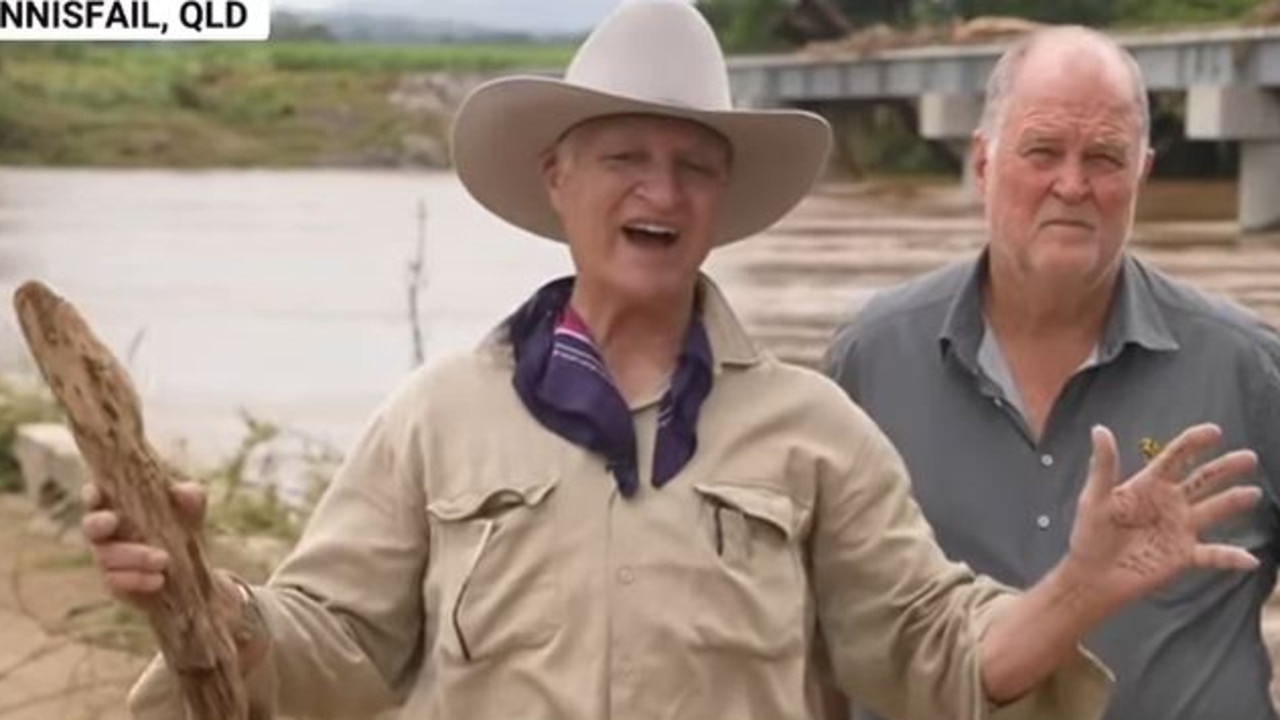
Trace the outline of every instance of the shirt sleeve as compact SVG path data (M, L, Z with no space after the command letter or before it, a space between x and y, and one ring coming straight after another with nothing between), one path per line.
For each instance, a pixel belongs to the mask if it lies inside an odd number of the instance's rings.
M819 501L811 548L818 619L827 642L837 680L853 699L881 716L909 720L961 720L994 719L1081 720L1102 715L1111 680L1105 668L1082 649L1028 695L998 709L988 701L980 680L979 642L994 618L1017 597L1016 592L945 558L910 492L905 467L887 438L860 410L853 412L845 430L857 447L843 463L834 461L820 472Z
M840 386L851 397L857 401L857 385L856 366L852 357L856 349L859 335L859 327L855 318L838 327L824 353L822 364L823 372Z
M270 717L276 713L318 718L367 716L403 701L421 663L423 627L422 580L429 555L420 463L408 462L384 416L378 415L358 441L315 510L297 546L265 586L251 589L252 599L271 640L267 656L247 678L255 717ZM157 657L132 690L128 706L137 720L186 720L176 677Z
M1248 380L1245 384L1246 401L1249 405L1249 425L1247 430L1249 447L1257 453L1262 474L1266 481L1263 487L1273 510L1280 514L1280 335L1270 328L1260 327L1257 332L1258 341L1254 360L1244 371Z

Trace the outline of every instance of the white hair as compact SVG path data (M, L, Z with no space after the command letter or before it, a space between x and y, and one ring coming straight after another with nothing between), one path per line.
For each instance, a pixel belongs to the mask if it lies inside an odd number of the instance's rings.
M1032 50L1042 42L1074 36L1088 39L1113 52L1124 63L1132 82L1132 97L1139 123L1140 141L1143 150L1147 149L1151 122L1149 97L1140 66L1128 51L1107 34L1081 26L1061 26L1033 32L1019 40L1000 57L987 80L984 105L979 124L979 128L987 142L988 154L994 151L1004 118L1007 103L1021 69Z

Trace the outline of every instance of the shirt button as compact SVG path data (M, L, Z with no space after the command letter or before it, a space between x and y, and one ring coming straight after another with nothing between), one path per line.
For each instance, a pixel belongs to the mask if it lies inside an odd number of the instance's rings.
M1054 462L1053 456L1049 454L1043 454L1040 459L1041 465L1047 468L1052 466Z
M993 402L994 406L998 408L1002 408L1004 403L1002 399L998 397L994 397Z
M620 583L624 585L630 585L634 580L634 571L629 567L622 567L617 572L617 578Z
M1038 527L1043 530L1049 528L1051 524L1051 521L1049 517L1045 515L1040 515L1036 521Z

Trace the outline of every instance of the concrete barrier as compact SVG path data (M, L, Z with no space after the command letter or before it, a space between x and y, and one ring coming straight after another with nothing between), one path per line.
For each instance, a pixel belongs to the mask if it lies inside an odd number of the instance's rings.
M55 423L37 423L19 426L11 452L20 466L25 493L31 501L43 510L56 514L63 510L79 506L81 488L87 479L87 470L70 430L63 425Z

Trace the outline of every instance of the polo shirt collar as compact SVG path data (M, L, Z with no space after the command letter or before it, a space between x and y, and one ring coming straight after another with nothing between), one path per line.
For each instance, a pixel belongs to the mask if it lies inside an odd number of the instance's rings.
M1145 269L1126 252L1117 281L1118 285L1097 350L1097 364L1106 364L1117 358L1126 346L1133 345L1155 352L1175 351L1180 347L1172 334L1152 290ZM965 367L976 374L979 368L978 354L986 328L982 304L982 287L989 268L989 252L984 250L972 264L972 268L949 307L938 336L940 352L944 355L951 354Z

